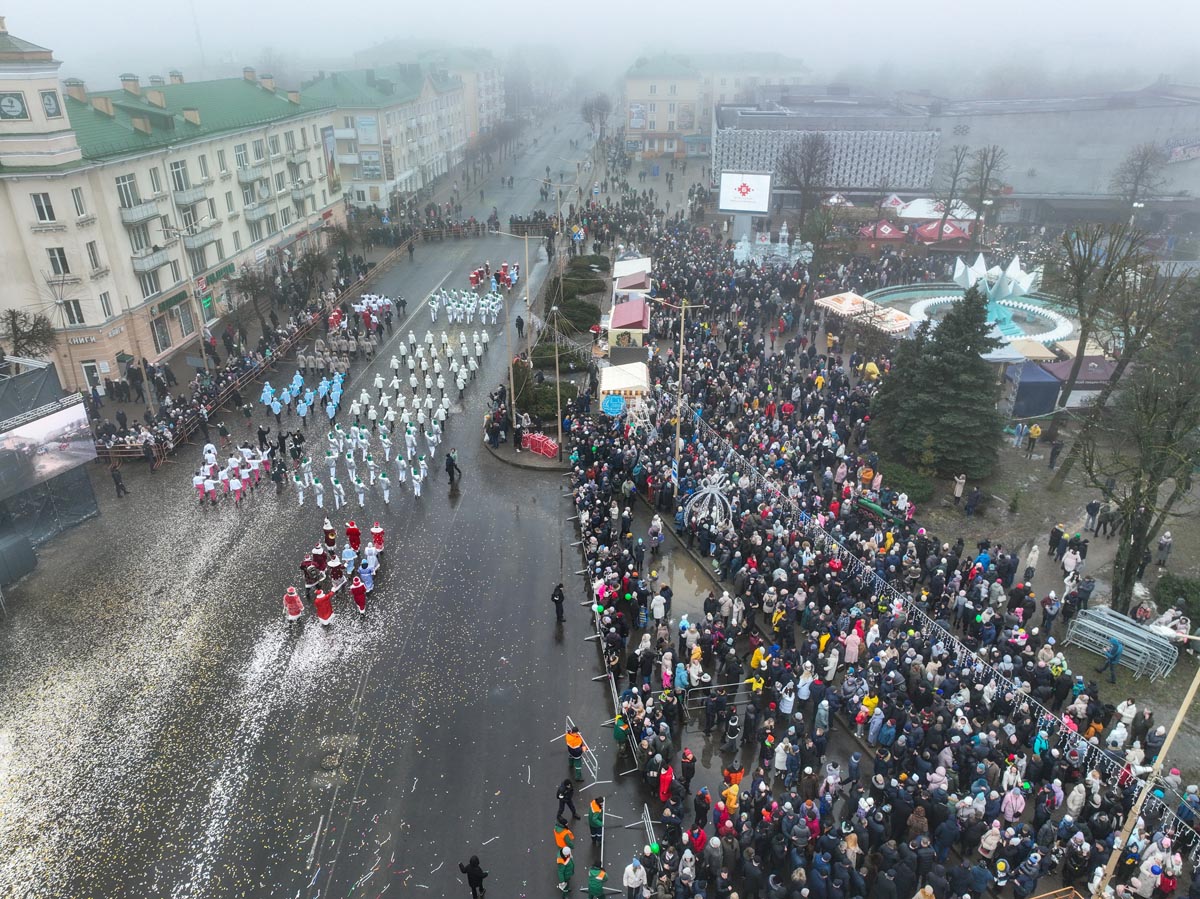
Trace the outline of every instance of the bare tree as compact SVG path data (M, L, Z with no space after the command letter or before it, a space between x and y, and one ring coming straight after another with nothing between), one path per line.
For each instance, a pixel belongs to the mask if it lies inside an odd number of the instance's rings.
M803 134L799 140L789 144L781 154L776 164L776 170L782 185L798 190L800 195L799 225L803 227L809 209L814 206L821 190L827 186L832 160L832 148L826 135L822 132L808 131Z
M1165 182L1162 172L1167 160L1167 153L1162 146L1152 143L1144 143L1134 147L1114 172L1110 184L1111 189L1123 198L1131 207L1134 203L1155 195L1161 190Z
M327 254L318 250L307 250L300 256L294 267L294 274L301 288L303 297L305 301L311 300L314 290L321 285L330 268L331 263Z
M595 110L599 126L599 138L604 139L607 122L612 113L612 103L610 97L605 93L598 93L594 99Z
M883 207L890 194L890 182L886 175L880 178L875 187L876 201L876 213L873 225L873 237L878 238L878 226L883 214Z
M1000 178L1007 166L1007 155L1004 149L994 144L976 150L971 155L968 177L978 217L975 230L976 243L982 244L986 210L988 206L987 201L993 198L1001 187Z
M1113 297L1113 289L1120 285L1127 272L1139 270L1147 262L1144 235L1121 222L1111 226L1083 225L1064 232L1058 256L1046 262L1043 286L1052 299L1051 303L1079 321L1078 349L1069 374L1060 392L1055 414L1048 428L1047 442L1053 440L1064 423L1067 404L1076 384L1088 344L1094 335L1105 303Z
M15 309L7 309L0 320L0 335L11 350L11 355L34 359L42 358L52 352L57 342L57 335L54 325L46 315Z
M595 97L587 97L582 102L580 111L583 121L588 124L590 129L595 130L597 122L597 114L595 102Z
M968 146L959 144L951 147L951 156L944 169L942 182L936 198L942 205L942 214L938 230L938 240L944 234L945 226L952 213L955 206L960 203L967 186L968 162L971 154Z
M234 291L243 298L243 302L235 306L235 316L242 331L245 331L243 317L245 309L248 305L258 318L264 334L268 327L267 322L260 305L260 300L268 295L273 285L270 279L260 271L252 269L244 269L237 277L231 280L230 284Z

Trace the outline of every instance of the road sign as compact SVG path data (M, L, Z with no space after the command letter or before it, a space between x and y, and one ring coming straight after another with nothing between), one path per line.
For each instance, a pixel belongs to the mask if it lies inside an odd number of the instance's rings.
M678 462L673 459L671 467L671 480L674 486L678 489L679 484L678 469Z
M196 278L196 293L204 293L207 288L207 280L205 276L200 276Z
M584 241L585 233L581 230L572 235L572 239L578 242Z
M593 196L599 197L600 193L600 188L598 185L593 187L592 192Z

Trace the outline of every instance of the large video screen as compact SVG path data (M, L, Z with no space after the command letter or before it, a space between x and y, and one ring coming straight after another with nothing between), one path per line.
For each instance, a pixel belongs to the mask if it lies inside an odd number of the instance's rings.
M731 213L767 214L769 210L772 176L768 174L754 174L721 172L718 208L720 212Z
M5 499L94 459L96 455L94 440L84 404L80 402L0 433L0 499Z

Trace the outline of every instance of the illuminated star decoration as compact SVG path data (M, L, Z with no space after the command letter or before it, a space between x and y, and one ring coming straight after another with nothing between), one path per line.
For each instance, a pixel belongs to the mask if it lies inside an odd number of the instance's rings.
M685 505L685 515L690 518L693 508L697 510L701 520L707 520L720 529L727 527L732 521L732 506L725 492L727 485L726 475L721 471L703 478L702 485L689 499Z

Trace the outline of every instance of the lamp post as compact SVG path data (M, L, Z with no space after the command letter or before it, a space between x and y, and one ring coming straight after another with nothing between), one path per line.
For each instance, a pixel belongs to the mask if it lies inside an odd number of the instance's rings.
M553 326L555 334L555 369L556 403L557 441L558 447L558 461L562 462L563 448L563 443L561 401L561 380L559 364L558 319L558 305L552 307L551 312L553 316Z
M208 370L208 356L205 338L205 332L207 326L204 320L203 311L195 287L195 275L187 246L183 246L183 256L185 268L189 281L188 290L195 305L198 322L199 342L201 350L200 354L206 373ZM197 229L202 229L205 223L215 221L210 216L206 216L181 229L170 226L162 226L164 235L180 239L198 233Z
M1145 802L1155 787L1167 754L1200 687L1200 665L1180 706L1156 758L1149 776L1146 778L1138 797L1126 817L1125 823L1114 846L1103 875L1097 885L1094 895L1103 897L1114 874L1122 852L1135 828ZM1200 636L1187 636L1183 638L1192 641L1200 641ZM1144 204L1135 204L1136 207Z
M648 298L665 307L676 310L680 313L680 322L677 387L676 422L675 430L674 461L674 477L676 490L679 486L681 429L683 397L682 385L684 354L686 316L688 309L707 309L706 305L691 304L686 298L681 299L680 304L675 305L658 298Z
M1129 221L1129 226L1134 227L1136 217L1140 209L1144 208L1146 204L1144 202L1135 200L1131 205L1131 213Z

